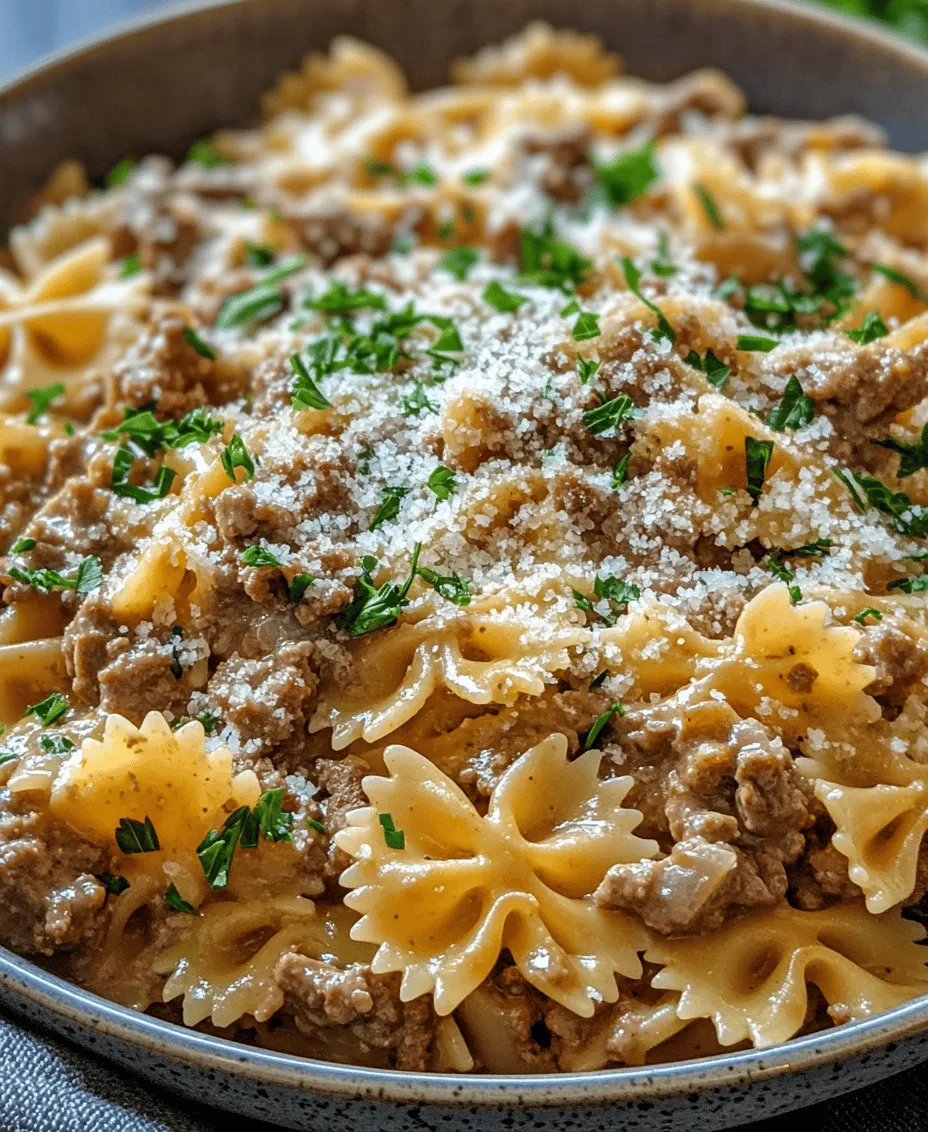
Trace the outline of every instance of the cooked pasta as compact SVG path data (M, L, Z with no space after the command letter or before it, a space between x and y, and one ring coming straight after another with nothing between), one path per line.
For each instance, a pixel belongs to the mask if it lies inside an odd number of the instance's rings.
M337 1061L417 1071L570 1072L694 1057L733 1046L767 1046L928 994L924 939L928 813L928 170L923 159L888 152L877 129L853 118L811 124L754 117L725 77L707 70L660 87L633 79L593 38L539 26L455 66L452 86L414 95L390 59L350 38L309 59L266 96L262 123L197 141L183 163L125 157L97 188L74 161L55 170L29 222L12 232L0 282L0 723L0 941L112 1000L241 1041Z

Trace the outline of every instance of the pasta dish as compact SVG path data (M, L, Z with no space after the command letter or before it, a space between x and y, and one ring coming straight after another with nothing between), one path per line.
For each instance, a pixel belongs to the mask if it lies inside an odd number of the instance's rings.
M747 115L739 90L713 70L660 86L629 78L595 39L538 25L457 65L448 88L411 94L397 66L371 46L341 38L266 95L262 124L196 142L183 162L127 156L96 186L74 161L58 167L11 238L0 269L0 582L0 942L108 1000L253 1045L347 1063L415 1071L557 1072L643 1064L777 1042L890 1009L928 991L922 897L928 887L928 619L928 165L887 149L879 129L854 118L795 123Z

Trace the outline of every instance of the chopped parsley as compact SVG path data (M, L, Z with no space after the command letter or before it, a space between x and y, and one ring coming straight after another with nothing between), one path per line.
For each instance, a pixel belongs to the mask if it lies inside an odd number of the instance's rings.
M520 278L524 281L538 286L559 289L569 292L582 282L590 267L590 262L567 243L555 238L549 223L541 233L523 230L520 237Z
M506 290L498 281L492 280L485 288L482 294L482 300L501 313L511 312L520 308L527 300L525 296Z
M325 834L325 828L323 824L315 819L311 818L307 818L306 823L309 828L319 833Z
M130 888L130 883L126 877L120 875L108 873L96 874L96 878L104 888L108 895L119 895Z
M315 580L313 575L304 572L296 574L289 580L288 589L290 600L295 604L299 604L303 599L307 591L313 584Z
M243 564L252 567L275 567L279 568L284 565L278 558L265 548L256 544L245 549L240 557Z
M219 152L211 138L201 138L194 141L187 151L186 161L198 164L206 168L212 168L222 165L228 164L227 159Z
M928 509L914 504L906 493L893 491L875 477L854 472L849 473L842 469L833 469L834 473L849 492L853 507L859 512L865 511L867 505L892 518L894 527L899 533L913 537L922 538L928 537Z
M366 172L373 178L377 178L395 175L396 169L391 163L376 157L368 157L364 164Z
M886 335L889 331L877 310L871 310L866 313L863 323L859 329L846 331L846 336L859 345L866 345Z
M928 573L913 577L908 577L896 579L888 583L887 590L898 590L907 594L922 593L928 591Z
M658 245L657 256L649 264L650 270L659 277L670 277L676 274L679 269L670 259L669 244L669 238L666 229L660 229L658 236Z
M274 789L268 790L263 793L254 808L254 816L257 821L259 829L266 840L277 842L291 842L290 830L293 822L293 814L281 808L284 795L284 787Z
M409 493L409 489L395 486L385 486L382 491L382 501L369 526L369 531L374 531L384 523L396 518L399 512L401 500Z
M691 187L693 192L699 201L710 224L717 231L723 231L725 227L724 219L714 197L706 186L700 182L694 182Z
M615 716L623 717L628 713L620 703L614 703L595 720L583 743L583 750L588 751L594 747L602 732Z
M923 428L917 440L913 444L891 436L887 436L881 441L874 442L880 447L897 453L901 456L896 474L899 479L908 477L920 469L928 467L928 423Z
M421 544L417 543L414 547L408 576L402 587L391 581L383 583L380 587L375 586L372 575L377 568L376 560L367 556L361 559L362 573L355 583L354 598L342 611L340 617L341 626L349 636L355 638L395 624L400 611L407 603L407 595L417 574Z
M576 590L571 590L576 608L591 614L608 626L614 626L621 616L627 613L628 602L640 598L640 590L637 585L622 581L614 576L598 577L594 581L594 590L595 602ZM603 613L595 608L596 602L606 601L609 607L608 613Z
M572 330L572 336L575 341L585 341L600 337L599 315L589 311L580 311Z
M103 572L101 561L97 556L88 556L79 564L76 574L72 577L65 577L55 571L43 568L35 570L16 566L10 568L9 573L12 578L33 588L41 594L47 594L55 590L74 590L79 594L84 595L91 592L102 584Z
M480 255L476 248L468 246L460 246L451 249L443 254L436 264L438 268L449 273L460 281L466 279L470 272L479 261Z
M834 546L833 540L825 538L819 538L810 543L791 549L781 549L776 552L780 555L788 557L811 558L823 558Z
M226 329L260 323L274 316L284 307L285 294L276 284L303 268L308 261L306 254L299 253L289 257L273 270L267 273L253 286L226 299L215 322L216 329Z
M883 616L880 611L873 607L867 607L856 615L852 620L864 626L868 617L871 617L878 622L882 620Z
M247 265L255 267L266 267L272 264L276 255L275 249L269 245L257 245L246 241L244 248L244 258Z
M228 445L224 447L220 455L221 464L227 475L234 483L236 479L235 468L243 468L247 480L253 479L255 474L255 461L247 449L240 435L234 434Z
M131 473L135 459L131 449L124 443L117 451L114 457L111 478L111 490L117 495L131 500L138 504L147 504L165 498L169 491L177 475L176 471L163 465L158 468L153 486L149 487L140 486L130 483L128 478Z
M290 357L291 367L296 377L291 388L292 405L296 410L312 409L320 411L331 408L331 404L318 387L300 355L296 353Z
M655 144L653 140L637 148L620 151L610 162L599 163L591 159L600 191L613 206L623 206L647 192L661 175L654 159Z
M132 277L141 271L141 261L138 253L131 253L123 258L118 276L123 279Z
M171 882L163 895L164 902L172 911L197 916L201 914L194 906L182 897L174 882Z
M124 420L117 427L101 432L102 439L117 441L125 437L140 452L150 457L163 448L183 448L195 444L205 443L211 436L220 434L225 426L222 418L208 416L205 408L201 407L191 410L179 420L158 421L153 414L152 404L138 408L124 407Z
M408 187L412 185L418 185L426 187L433 187L439 183L439 178L433 169L426 162L419 162L408 170L399 175L398 182L399 187Z
M385 843L390 849L401 850L405 849L405 837L403 831L395 828L392 817L389 813L383 813L378 815L378 819L383 831Z
M800 587L794 584L795 580L795 574L791 567L782 561L780 556L781 552L773 550L768 557L767 565L773 575L787 585L791 604L796 605L803 599Z
M158 851L161 847L157 834L150 818L146 816L143 822L124 817L120 819L118 827L115 831L115 839L118 847L124 854L134 854Z
M629 257L622 257L620 261L623 269L626 283L630 291L656 316L658 328L650 331L652 337L656 340L665 339L672 343L676 341L676 333L671 325L659 307L641 293L640 286L641 272Z
M765 481L769 464L774 448L774 442L762 440L747 436L745 440L746 477L747 489L755 506L757 506Z
M615 430L623 423L637 416L639 411L629 397L625 394L620 394L611 399L603 401L597 406L583 413L582 423L592 435L601 435L611 430ZM601 399L603 394L597 394Z
M769 410L766 416L766 423L768 427L777 432L805 427L812 421L815 415L815 406L811 398L804 394L800 383L795 375L791 375L786 385L781 400Z
M718 389L722 390L732 370L720 360L710 347L703 358L694 351L690 351L685 360L687 364L701 371L712 386Z
M51 754L64 754L74 749L75 743L66 736L58 733L50 735L42 735L39 740L39 745L44 752Z
M895 268L881 263L873 263L870 271L880 274L892 282L905 288L913 298L924 304L928 304L928 292L909 276Z
M831 321L846 312L852 304L857 287L857 280L838 266L841 261L848 258L849 252L834 235L823 227L816 227L797 239L796 244L800 264L807 275L814 294L833 307L833 312L825 321Z
M447 500L456 491L457 485L455 473L450 469L440 464L429 475L426 485L439 500Z
M43 700L26 708L23 716L34 715L46 727L56 722L66 714L70 706L66 697L61 692L53 692Z
M463 173L461 179L464 184L471 187L476 187L484 183L490 177L490 173L489 169L477 168Z
M137 167L138 163L137 159L131 156L124 156L108 171L104 178L105 188L114 188L124 183L132 172Z
M352 292L343 282L331 280L326 291L317 297L310 297L303 300L302 306L327 314L346 314L365 309L386 310L386 302L383 295L363 287Z
M616 489L624 484L628 478L628 469L631 456L630 452L620 459L613 470L612 477L611 486Z
M185 327L182 333L185 340L199 355L209 360L215 361L217 356L212 347L201 338L193 328L189 327Z
M581 385L586 385L596 374L600 367L600 363L592 359L588 359L578 356L576 360L576 369Z
M429 399L425 391L425 387L421 381L415 381L412 393L404 395L400 398L399 408L402 415L408 417L420 415L424 412L439 413L439 407Z
M780 344L778 340L766 336L742 334L739 333L736 344L736 349L740 351L753 352L770 352Z
M16 540L10 548L9 553L13 554L24 553L32 550L36 544L36 540L32 538L21 538Z
M52 403L65 393L65 387L63 383L54 383L47 386L33 389L27 391L27 397L33 404L26 417L26 423L33 425L37 424L39 418L46 414L49 407Z
M418 576L442 596L457 606L468 606L471 600L470 585L469 581L455 573L448 575L442 575L429 567L417 567Z

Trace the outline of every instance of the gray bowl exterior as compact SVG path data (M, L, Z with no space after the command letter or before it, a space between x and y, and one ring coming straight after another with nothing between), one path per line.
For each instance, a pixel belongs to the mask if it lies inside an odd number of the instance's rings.
M43 63L0 90L0 226L7 226L58 160L76 156L98 175L125 154L182 153L191 140L220 126L253 121L261 92L311 49L323 49L335 34L356 34L385 48L400 61L418 88L443 83L449 59L505 37L533 18L598 34L624 57L631 73L665 81L698 66L719 65L742 86L754 111L815 118L854 112L883 124L896 147L913 151L928 149L928 54L867 25L847 23L815 9L769 0L480 0L227 0L143 23ZM878 1017L805 1037L770 1051L748 1051L664 1066L559 1076L444 1076L369 1070L268 1053L152 1019L81 991L0 948L0 1000L7 1009L194 1100L273 1121L277 1126L339 1132L508 1129L667 1132L730 1127L841 1094L928 1059L928 997Z

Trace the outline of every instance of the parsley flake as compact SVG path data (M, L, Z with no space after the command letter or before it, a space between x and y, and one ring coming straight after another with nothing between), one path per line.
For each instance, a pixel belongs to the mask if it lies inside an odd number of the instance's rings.
M186 161L198 164L205 168L212 168L230 163L218 150L211 138L201 138L194 141L189 148L186 155Z
M924 304L928 304L928 292L909 276L895 268L885 264L875 263L871 265L871 271L880 274L892 282L905 288L913 298Z
M628 471L631 454L630 452L620 459L613 470L611 484L612 488L616 489L623 485L628 479Z
M489 169L477 168L463 173L461 179L464 184L472 187L476 187L484 183L490 177L490 173Z
M298 410L311 409L322 411L331 408L331 404L318 387L300 355L296 353L290 357L291 368L296 376L291 389L292 406Z
M253 286L226 299L215 322L216 329L226 329L263 322L277 314L283 307L285 300L284 292L275 285L304 267L309 260L305 254L299 253L285 259L279 266L267 273Z
M467 606L471 603L470 582L456 573L449 575L442 575L429 567L418 567L417 572L419 577L443 597L459 606Z
M10 548L9 553L13 554L24 553L32 550L36 544L36 540L32 538L21 538L16 540Z
M245 549L240 557L243 564L252 567L275 567L279 568L284 565L277 557L265 548L257 544L255 544Z
M52 403L65 393L65 387L63 383L54 383L47 386L34 389L27 391L27 397L32 403L32 408L27 412L26 423L36 425L40 417L46 414L49 407Z
M447 500L457 490L457 484L455 473L450 469L440 464L429 475L426 485L435 495L440 500Z
M712 228L717 231L723 231L725 227L724 219L719 208L718 204L709 189L701 182L694 182L691 187L694 194L697 198Z
M629 257L622 257L620 261L623 269L626 283L629 289L656 317L658 325L656 329L650 331L652 337L656 340L665 339L672 343L676 341L676 332L659 307L641 293L640 286L641 272Z
M505 290L498 281L494 280L487 284L482 294L482 300L501 313L511 312L519 309L527 300L525 296Z
M913 537L923 538L928 537L928 509L914 504L906 493L893 491L875 477L854 472L850 473L842 469L833 469L834 473L849 492L854 509L860 512L866 511L866 504L893 519L892 525L899 533Z
M628 713L620 703L614 703L595 720L583 743L583 750L587 751L593 748L603 731L615 716L623 717Z
M618 207L623 206L647 192L661 175L654 159L655 144L653 140L638 148L621 151L609 162L601 163L591 160L599 187L611 204Z
M928 591L928 573L913 577L908 577L896 579L888 583L887 590L898 590L907 594L922 593Z
M795 375L791 375L785 387L782 399L767 412L766 421L767 426L777 432L805 427L812 421L815 415L815 406L811 398L804 394L800 383Z
M549 224L540 234L523 229L520 239L520 277L523 281L539 286L559 289L569 292L582 282L590 267L590 262L567 243L555 238Z
M590 340L600 336L599 315L592 312L581 311L572 329L572 336L575 341L581 341Z
M27 706L23 716L34 715L45 726L49 726L63 717L68 711L70 706L66 697L61 692L53 692L40 702Z
M747 490L750 495L755 506L757 506L765 481L769 464L774 448L774 442L761 440L748 436L744 440L745 449Z
M576 608L591 614L608 626L614 626L622 615L626 614L629 601L640 599L640 590L637 585L623 581L614 576L599 577L594 578L594 592L595 602L576 590L571 590ZM605 614L595 608L595 603L606 601L610 610Z
M289 580L288 589L290 600L295 604L299 604L303 599L307 591L313 584L315 580L313 575L304 572L296 574Z
M583 413L582 422L589 432L595 435L601 435L611 430L617 429L622 423L635 417L639 412L629 397L625 394L621 394L609 400L603 401L597 406Z
M119 895L130 888L130 883L126 877L120 875L108 873L96 874L96 878L104 888L108 895Z
M780 344L778 340L766 336L743 334L739 334L736 343L736 349L740 351L753 352L770 352Z
M138 253L131 253L123 258L119 273L119 278L123 279L132 277L141 271L141 261Z
M928 424L926 424L915 442L911 443L892 436L887 436L881 441L876 441L877 446L897 453L901 456L896 474L899 479L908 477L920 469L928 467Z
M171 882L166 890L163 894L163 899L166 905L174 912L197 916L201 915L198 909L182 897L174 882Z
M221 464L227 475L235 483L236 479L235 468L243 468L247 480L253 479L255 474L255 461L247 449L240 435L234 434L228 445L224 447L220 455Z
M382 501L369 526L369 531L374 531L385 522L395 519L399 512L401 500L409 493L409 489L395 486L385 486L382 491Z
M134 819L124 817L120 819L118 827L115 831L115 839L118 847L124 854L133 854L160 851L160 843L151 819L147 815L143 821L138 821Z
M871 617L878 622L882 620L883 616L880 611L873 607L867 607L856 615L852 620L864 626L868 617Z
M886 335L889 331L877 310L871 310L866 313L863 323L859 329L846 331L846 336L859 345L864 346Z
M378 815L379 822L383 830L385 843L390 849L401 850L405 849L405 837L403 831L395 828L392 817L389 813L383 813Z
M342 611L340 617L341 626L350 637L356 638L395 624L401 610L407 603L407 595L417 574L421 543L416 543L414 548L408 577L401 587L389 580L379 587L375 586L372 575L377 568L377 561L367 556L361 559L362 573L355 583L354 598Z
M717 389L722 390L732 370L720 360L710 347L706 353L705 357L701 357L694 351L690 351L685 359L686 363L701 371L705 375L708 382Z
M201 338L193 328L189 327L185 327L182 333L185 340L199 355L209 360L215 361L217 356L212 347Z
M451 249L443 254L436 264L438 268L449 273L460 281L466 279L470 272L479 261L480 255L476 248L468 246L460 246Z
M284 793L284 787L274 789L268 790L263 793L254 808L254 816L257 821L259 829L266 840L277 842L291 842L290 830L293 822L293 813L281 809Z
M129 447L124 444L117 451L114 457L111 478L111 490L117 495L131 500L138 504L147 504L165 498L169 491L177 475L176 471L163 465L158 468L153 486L149 488L132 484L128 479L134 464L134 457Z
M586 385L596 374L600 367L600 362L578 356L576 360L576 369L581 385Z
M108 171L104 178L104 183L107 188L114 188L124 183L139 163L136 158L129 156L124 156Z

